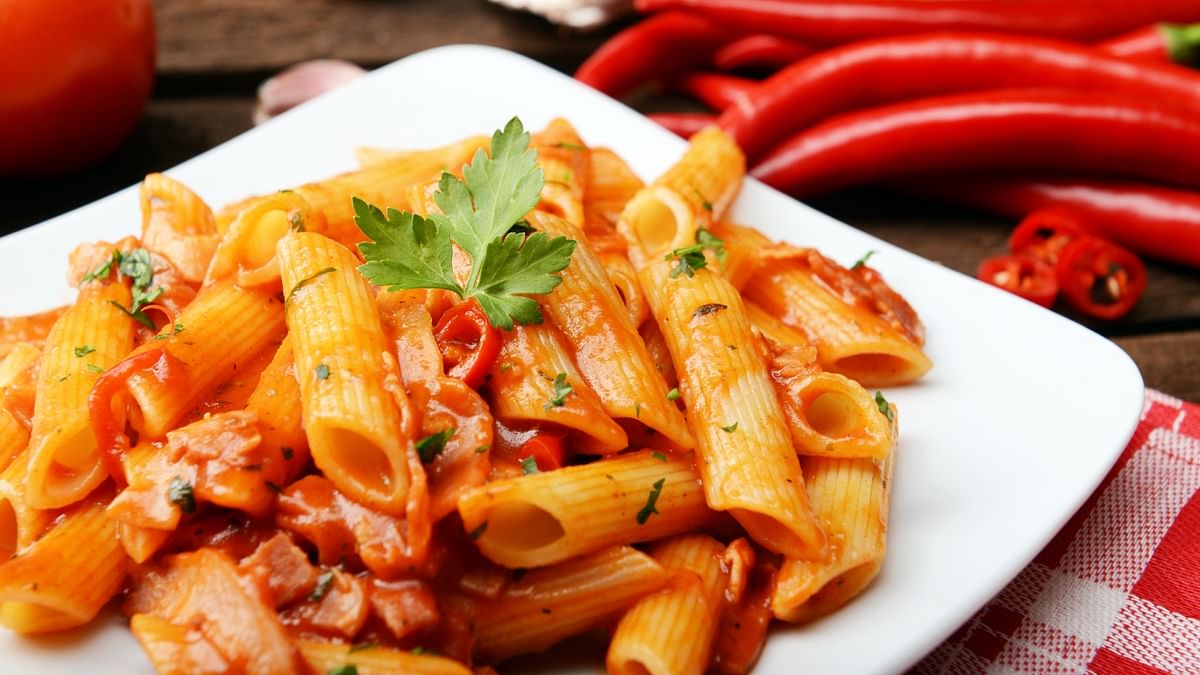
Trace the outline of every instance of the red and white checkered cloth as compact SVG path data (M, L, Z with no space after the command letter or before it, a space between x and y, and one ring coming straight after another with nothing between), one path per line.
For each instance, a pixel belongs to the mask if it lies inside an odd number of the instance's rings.
M1200 406L1148 389L1140 423L1118 462L1078 513L1021 574L953 635L914 668L915 673L975 674L980 673L1085 673L1116 674L1185 673L1200 674Z

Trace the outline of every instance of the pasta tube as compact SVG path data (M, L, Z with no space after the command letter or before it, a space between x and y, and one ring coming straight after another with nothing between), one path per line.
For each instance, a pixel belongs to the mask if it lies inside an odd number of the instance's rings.
M214 214L201 198L183 184L164 174L154 173L147 175L139 187L139 195L143 220L141 242L144 247L166 258L188 282L198 283L203 280L211 259L219 241Z
M471 675L472 671L456 661L439 656L415 653L375 646L361 649L352 645L328 643L311 640L299 640L297 645L303 659L315 674L337 672L339 668L352 665L358 675L391 675L399 672L408 675Z

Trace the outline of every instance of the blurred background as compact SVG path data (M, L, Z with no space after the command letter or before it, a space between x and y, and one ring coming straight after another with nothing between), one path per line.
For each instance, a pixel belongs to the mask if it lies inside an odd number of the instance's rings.
M251 128L261 83L290 66L313 59L341 59L369 70L427 48L456 43L488 44L515 51L571 74L607 39L639 20L629 12L605 25L584 30L558 25L540 16L480 0L153 0L154 83L149 101L130 134L115 151L88 167L56 177L0 178L0 235L18 230L140 181L146 173L167 169ZM1015 220L896 195L878 188L862 187L833 192L805 201L849 224L974 277L983 259L1006 251ZM1075 315L1064 305L1056 308L1115 340L1139 362L1148 385L1185 399L1200 400L1200 273L1184 266L1147 260L1148 286L1139 304L1121 320L1102 322ZM706 110L697 101L651 86L641 88L624 100L644 112ZM114 0L121 22L135 21L139 1ZM75 29L91 34L111 30L97 20L74 20ZM11 37L23 21L0 21L0 37ZM146 35L125 39L124 55L137 52ZM47 12L68 0L38 0ZM617 1L608 10L615 11L632 3ZM38 67L21 64L27 75Z

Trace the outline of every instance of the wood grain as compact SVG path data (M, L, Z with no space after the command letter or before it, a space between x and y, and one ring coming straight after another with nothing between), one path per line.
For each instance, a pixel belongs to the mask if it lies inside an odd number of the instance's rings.
M1200 331L1183 331L1170 333L1122 337L1115 340L1134 360L1141 369L1147 386L1193 402L1200 401ZM1094 395L1103 396L1103 391Z

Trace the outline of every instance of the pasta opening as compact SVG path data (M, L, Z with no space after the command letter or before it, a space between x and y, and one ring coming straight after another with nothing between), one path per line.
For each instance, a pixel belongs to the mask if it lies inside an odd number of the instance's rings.
M244 269L255 269L261 267L275 258L275 247L278 241L286 235L290 227L287 213L281 210L271 210L261 216L250 230L242 248L241 262Z
M497 505L488 516L488 536L494 541L502 542L507 548L519 550L533 550L553 543L565 536L565 529L557 518L542 508L526 502L513 502Z
M59 470L65 472L74 472L92 467L99 459L95 441L90 427L85 426L76 430L65 438L58 440L59 447L53 458L53 462L59 466Z
M366 491L385 495L390 493L395 477L389 458L384 450L359 433L346 429L332 428L325 431L324 438L332 471L327 471L335 476L340 474Z
M667 204L656 198L649 198L644 200L642 207L633 214L632 229L642 249L650 256L657 256L668 252L677 235L679 224L674 212Z
M6 498L0 498L0 561L6 560L17 550L18 528L16 512L10 500Z
M800 621L810 621L829 614L835 611L860 594L863 589L874 579L881 565L881 560L873 559L851 567L840 574L830 579L813 594L793 611L789 620Z
M628 660L616 665L614 672L620 675L653 675L653 673L643 662L636 660Z
M854 400L841 392L829 391L820 394L809 403L805 411L805 415L811 428L818 434L832 438L840 438L853 434L861 425L859 421Z
M897 374L904 372L909 368L908 360L894 355L882 353L862 353L838 359L832 364L831 370L841 373L867 386L878 385L894 382Z

